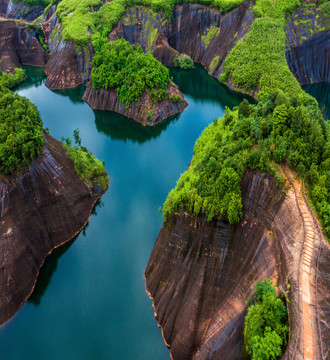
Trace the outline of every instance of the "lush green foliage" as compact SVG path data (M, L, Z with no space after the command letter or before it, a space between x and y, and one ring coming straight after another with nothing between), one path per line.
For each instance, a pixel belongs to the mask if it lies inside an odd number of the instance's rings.
M13 0L13 2L20 3L18 2L23 2L28 6L37 6L39 5L44 7L48 6L51 1L52 0Z
M142 48L131 45L124 39L118 39L111 45L106 38L97 33L93 38L93 46L95 50L95 55L93 59L92 79L93 87L97 89L102 87L103 89L116 88L117 94L121 102L129 106L132 101L138 101L144 92L154 89L166 90L169 80L169 70L165 67L150 54L144 54Z
M81 140L79 135L79 131L80 130L76 129L73 134L75 142L75 146L71 146L71 140L67 138L61 140L66 142L63 145L66 151L67 156L74 162L75 169L84 181L91 187L95 184L99 186L104 190L108 189L109 178L104 167L105 163L99 160L85 147L81 145Z
M220 28L219 28L215 26L211 26L208 30L206 34L201 37L206 49L208 47L210 43L213 39L215 37L220 33Z
M184 69L194 68L194 63L193 61L188 55L184 54L179 54L174 60L174 66L177 67Z
M15 171L28 166L31 160L39 153L44 140L42 129L42 122L37 108L27 99L11 92L7 87L12 87L25 78L24 70L16 70L16 76L9 74L2 74L0 77L0 173L8 175Z
M275 0L277 1L269 0L256 0L256 5L253 10L256 17L263 17L265 16L273 18L278 17L286 17L292 14L295 9L299 7L302 1L300 0Z
M275 288L271 285L271 279L257 283L256 288L256 292L253 300L253 304L249 306L247 315L245 319L244 338L244 343L249 354L252 360L265 360L278 359L283 353L287 345L288 327L288 315L286 307L276 293Z
M287 97L282 91L278 90L264 101L254 105L249 105L245 99L239 107L232 111L228 110L223 119L217 120L206 129L196 143L191 165L178 181L176 188L171 191L164 205L164 219L175 212L186 209L195 214L203 213L208 216L208 220L212 220L214 216L227 216L230 222L235 224L239 219L242 211L240 183L244 173L245 168L256 169L267 171L276 176L272 162L282 163L286 161L302 175L307 171L312 172L310 176L310 182L312 198L318 210L326 234L330 236L330 142L330 132L329 125L324 119L314 98L304 93L291 98Z
M224 82L229 78L232 79L237 87L248 92L256 88L260 88L258 96L260 100L265 99L269 93L279 89L283 90L287 94L295 94L303 92L299 84L290 71L285 58L285 33L282 19L274 19L267 17L263 17L255 20L251 27L250 32L241 40L236 45L227 57L224 68L224 73L219 79Z
M11 73L1 73L0 71L0 86L2 86L2 88L6 88L10 89L14 87L18 84L25 80L26 77L25 72L23 69L16 68L15 70L15 74Z
M94 34L96 30L109 33L124 15L127 8L133 5L141 5L151 7L154 12L160 12L164 13L170 18L175 5L185 3L199 3L211 6L217 8L222 12L226 12L240 5L245 0L197 0L193 1L185 0L113 0L104 4L99 0L62 0L58 6L56 14L60 18L64 28L63 33L64 40L74 42L78 45L87 45L91 38L90 31Z

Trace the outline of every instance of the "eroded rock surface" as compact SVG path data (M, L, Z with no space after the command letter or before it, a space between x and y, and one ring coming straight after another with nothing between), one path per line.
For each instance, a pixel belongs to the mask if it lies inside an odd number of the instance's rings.
M55 248L68 241L78 234L86 224L97 200L103 193L102 189L98 188L91 189L76 173L73 163L66 155L61 143L46 134L46 139L40 156L31 163L30 170L9 178L0 179L1 212L0 225L0 324L4 323L14 315L32 292L40 269L46 256Z
M290 283L289 304L290 341L284 359L291 359L294 353L296 359L303 359L303 346L299 336L301 314L299 305L298 272L304 235L304 231L294 191L292 189L286 194L277 188L273 178L247 171L242 182L242 189L244 216L238 225L233 226L224 221L216 220L208 224L202 216L196 217L186 214L172 216L163 226L159 234L145 271L146 287L154 302L155 314L166 342L171 349L171 355L174 360L197 359L241 359L242 330L246 308L245 302L251 295L252 287L257 281L272 277L277 280L281 292L286 291ZM323 290L319 289L320 304L329 300L323 285ZM330 324L325 310L321 310L324 329ZM329 265L322 261L322 274L329 273ZM316 315L314 311L312 320L316 322ZM329 257L329 248L325 252Z
M34 32L27 31L27 25L10 20L6 21L0 21L0 56L1 60L0 65L0 71L5 72L12 72L15 68L19 68L23 65L41 66L45 66L48 61L49 56L36 38Z
M188 105L178 87L170 84L167 89L170 94L174 96L179 95L181 100L177 102L171 102L168 100L157 103L153 103L150 95L145 93L142 96L138 102L132 102L128 108L125 108L125 104L120 102L115 89L106 90L101 88L102 89L94 90L90 82L82 99L88 103L94 110L107 110L117 112L138 122L145 126L153 126L170 117L182 112Z

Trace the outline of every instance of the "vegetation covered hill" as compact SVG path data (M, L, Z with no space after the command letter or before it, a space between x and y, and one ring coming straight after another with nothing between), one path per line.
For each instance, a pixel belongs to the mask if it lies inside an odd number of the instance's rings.
M151 91L154 102L161 101L168 98L172 101L181 100L172 97L166 90L169 82L169 70L158 61L150 54L144 54L142 48L129 44L125 39L118 39L111 45L107 38L96 32L93 38L93 46L95 51L95 55L93 59L93 66L91 78L95 89L102 88L107 89L112 88L116 88L117 94L121 102L126 104L126 108L134 101L138 101L145 91Z
M179 180L175 188L170 193L164 205L164 219L175 212L186 209L195 214L205 213L210 221L215 216L226 216L231 224L238 222L242 214L242 207L240 183L246 167L270 172L280 180L273 164L287 162L302 176L306 175L311 199L322 223L325 234L330 238L330 126L324 119L315 99L303 91L289 69L285 57L285 38L284 34L285 16L299 5L299 1L275 2L268 0L256 0L255 11L259 17L255 20L250 31L245 38L239 41L226 59L224 80L230 78L238 88L247 92L255 88L260 89L258 96L259 101L258 105L249 105L246 101L232 111L228 110L223 119L217 120L206 129L196 143L191 165Z

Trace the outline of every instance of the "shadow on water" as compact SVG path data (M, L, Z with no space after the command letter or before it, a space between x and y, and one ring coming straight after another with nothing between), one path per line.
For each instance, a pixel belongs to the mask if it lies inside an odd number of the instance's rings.
M72 89L53 90L53 92L61 96L68 97L69 99L73 104L84 103L84 102L82 99L83 96L85 92L85 86L81 85L77 87Z
M129 141L137 142L141 144L152 139L156 138L168 127L170 123L176 122L179 118L180 114L170 118L164 121L160 124L156 125L152 127L145 127L135 121L116 113L107 111L94 110L95 118L95 123L98 131L107 135L114 140Z
M303 89L308 93L314 97L319 103L319 105L324 114L325 117L328 121L330 118L330 105L329 107L330 99L330 83L325 82L323 83L312 84L304 86L303 85Z
M47 77L44 72L44 68L42 67L23 66L23 70L24 69L27 76L27 78L24 82L20 84L15 87L15 91L20 90L39 87L43 85L46 81Z
M50 255L47 256L42 267L41 268L33 291L28 300L28 302L35 306L39 306L41 302L42 298L46 291L51 281L53 275L57 269L58 261L66 252L73 244L80 235L86 236L86 231L89 225L89 220L86 225L79 234L72 239L61 246L53 250ZM93 208L91 216L97 216L97 208L103 208L104 204L100 199Z
M180 89L186 96L190 96L198 102L205 100L213 101L221 104L223 107L228 106L231 108L240 104L241 101L246 98L250 103L255 103L255 101L252 97L239 93L233 91L226 86L222 84L216 79L210 76L204 68L200 64L195 64L195 68L186 70L170 68L170 74L174 82L178 85Z

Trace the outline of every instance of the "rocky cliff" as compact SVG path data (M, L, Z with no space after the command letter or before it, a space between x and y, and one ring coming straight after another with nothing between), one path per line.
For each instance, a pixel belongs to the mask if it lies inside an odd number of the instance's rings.
M330 32L328 23L329 21L321 11L309 7L305 4L301 9L297 10L294 16L289 19L286 30L287 38L287 44L286 57L290 69L301 85L322 82L330 82L329 59L329 52L330 48L329 41Z
M46 257L52 250L76 236L86 224L96 201L103 193L102 189L96 188L92 189L79 177L74 168L73 162L67 157L61 143L46 134L46 139L40 156L32 162L29 170L24 172L19 175L0 179L1 214L0 231L0 252L1 256L0 277L0 324L4 323L14 315L30 295L35 285L39 271Z
M1 0L0 5L0 17L19 19L23 19L28 21L32 21L37 18L43 13L44 9L42 6L28 6L26 5L22 2L14 2L11 0Z
M159 234L145 271L146 287L154 303L156 317L162 329L164 340L171 350L171 355L174 360L197 359L241 359L242 332L247 299L251 296L253 286L257 281L272 277L277 281L281 292L288 292L289 304L290 342L284 358L303 359L303 348L299 333L301 329L298 285L300 256L304 237L302 222L294 191L290 189L286 194L277 187L272 177L247 171L242 182L242 191L244 216L237 226L229 225L224 219L217 219L208 224L203 216L195 217L185 213L172 216L163 226ZM324 338L329 335L327 328L329 319L325 304L330 299L325 289L328 284L329 263L324 260L329 256L329 248L323 243L324 250L322 264L323 284L318 296L324 304L321 313ZM317 324L315 311L313 321Z
M82 99L88 103L94 110L107 110L116 112L134 120L140 123L144 126L153 126L170 117L182 112L188 105L178 87L172 84L168 85L167 91L173 96L179 95L181 100L177 102L171 102L169 99L158 103L153 103L150 94L146 93L143 94L138 102L132 102L126 110L125 104L120 102L115 89L106 90L104 89L95 90L90 82Z
M41 66L45 66L48 61L49 56L43 48L39 41L37 40L33 31L28 31L26 23L21 23L11 20L7 20L5 21L0 21L0 56L1 60L0 65L0 71L5 72L12 72L15 68L19 68L23 65Z

